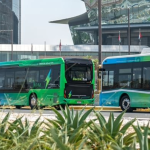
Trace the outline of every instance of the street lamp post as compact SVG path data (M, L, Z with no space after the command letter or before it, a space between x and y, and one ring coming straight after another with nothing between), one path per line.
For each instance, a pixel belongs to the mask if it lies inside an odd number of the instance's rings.
M128 53L130 56L130 9L128 7Z
M102 34L101 21L101 0L98 0L98 10L99 18L98 16L99 20L99 30L98 31L99 35L98 33L99 37L99 49L98 56L99 64L101 64L101 60L102 62L101 57L101 53L102 49L101 51L102 43Z
M102 35L101 20L101 11L102 3L101 5L102 1L103 0L98 0L98 12L99 26L98 32L99 38L99 43L98 48L99 46L98 51L98 59L100 66L102 61L101 53L102 49L101 51L102 47L101 49L102 45ZM99 76L97 80L97 92L100 93L101 87L101 79L100 75L101 77L100 73L102 72L99 72L99 66L97 69L97 74L98 72Z
M11 60L13 60L13 30L0 30L0 32L12 32L11 37Z

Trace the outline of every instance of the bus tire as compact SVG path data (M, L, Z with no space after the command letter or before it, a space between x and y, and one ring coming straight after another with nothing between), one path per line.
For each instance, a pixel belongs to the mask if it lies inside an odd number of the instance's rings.
M60 105L56 105L53 107L57 110L61 110L60 107Z
M121 108L123 111L126 110L126 112L132 112L133 110L130 106L130 99L128 95L124 95L121 99L120 104Z
M66 110L64 109L66 109L66 105L64 104L61 105L62 109Z
M56 105L54 106L56 110L61 110L61 108L65 110L66 105L64 104L60 104L62 105Z
M16 109L21 109L21 106L17 105L16 104Z
M31 109L37 109L38 108L37 105L37 98L36 93L35 95L34 93L30 95L29 101Z

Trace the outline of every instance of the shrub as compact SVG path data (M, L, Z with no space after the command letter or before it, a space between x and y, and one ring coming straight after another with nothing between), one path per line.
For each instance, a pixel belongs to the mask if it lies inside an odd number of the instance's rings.
M52 120L50 119L41 122L39 117L32 125L27 118L23 122L23 116L19 118L12 122L9 122L10 113L8 113L0 123L0 149L3 150L9 149L10 150L137 150L137 145L139 145L140 150L149 150L150 141L148 137L149 137L150 133L149 124L145 127L140 127L139 124L137 126L133 125L133 124L136 119L132 119L132 120L123 125L123 117L126 112L123 112L115 118L113 113L111 112L107 121L104 116L99 112L94 111L94 107L86 112L83 107L83 109L79 111L74 111L74 109L70 110L67 105L64 111L61 107L61 111L55 110L57 109L52 108L52 110L55 114L56 118ZM128 133L128 129L131 127L136 131L132 133ZM89 120L88 118L91 112L93 117Z

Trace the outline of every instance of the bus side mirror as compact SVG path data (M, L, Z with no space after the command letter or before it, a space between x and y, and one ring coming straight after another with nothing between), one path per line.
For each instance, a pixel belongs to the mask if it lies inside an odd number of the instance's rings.
M100 68L99 71L105 71L105 69L104 68Z
M98 70L98 78L101 79L102 71L105 71L105 69L101 68Z
M98 78L101 79L101 71L98 71Z

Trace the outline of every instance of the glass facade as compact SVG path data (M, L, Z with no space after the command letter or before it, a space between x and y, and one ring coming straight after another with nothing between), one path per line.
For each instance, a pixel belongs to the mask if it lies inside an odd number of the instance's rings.
M150 46L150 0L102 0L102 18L101 16L102 24L102 33L103 31L102 40L103 38L102 44L105 45L118 45L118 34L120 30L121 35L122 45L127 45L128 40L127 39L128 31L127 33L128 23L128 7L129 9L129 19L131 30L131 35L130 33L131 41L131 45L138 45L139 43L138 38L139 34L139 30L141 31L142 35L142 39L140 43L141 45L145 45ZM78 26L71 26L70 24L71 33L73 38L74 44L92 44L97 45L98 43L98 22L99 24L98 17L98 0L83 0L85 4L89 20L89 22L85 24L80 24L79 22ZM92 30L93 26L97 27L97 30ZM88 27L88 29L84 30L86 29L82 27ZM80 30L77 29L80 27Z
M21 0L0 0L0 44L11 44L12 42L12 29L13 31L13 43L16 44L20 43L20 35L21 31L20 27L21 21L21 4Z
M150 0L102 0L102 24L123 24L128 22L128 7L130 10L130 23L146 23L150 22ZM84 0L87 10L91 26L92 25L98 25L98 4L97 0Z
M80 27L85 27L89 24L82 24L84 25L70 26L70 28L71 34L75 45L76 45L80 44L78 45L83 44L93 44L94 40L94 38L92 37L94 37L92 33L86 32L79 32L75 30L75 28Z

